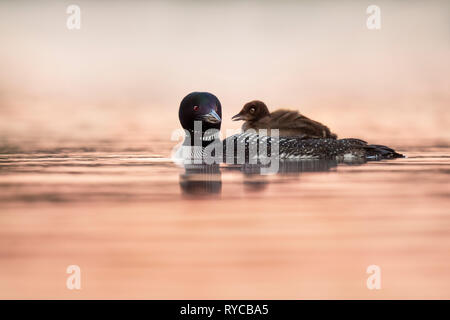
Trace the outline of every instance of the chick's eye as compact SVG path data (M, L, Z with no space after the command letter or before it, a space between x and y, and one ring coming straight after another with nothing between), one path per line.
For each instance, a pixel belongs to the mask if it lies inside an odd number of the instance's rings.
M198 111L199 110L199 106L195 105L193 108L194 111Z
M255 108L253 107L252 108L251 107L249 111L251 112L249 113L254 113L255 112Z

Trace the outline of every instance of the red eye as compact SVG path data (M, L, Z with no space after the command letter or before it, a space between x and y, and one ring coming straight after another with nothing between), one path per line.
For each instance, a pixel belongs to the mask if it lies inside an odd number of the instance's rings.
M198 111L199 109L199 105L198 107L197 105L193 107L194 112L195 111Z

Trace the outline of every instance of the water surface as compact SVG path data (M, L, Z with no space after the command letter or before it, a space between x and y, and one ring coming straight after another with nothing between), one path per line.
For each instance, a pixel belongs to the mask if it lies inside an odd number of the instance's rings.
M283 166L278 175L262 176L255 166L230 166L183 168L173 164L167 157L172 144L154 142L161 153L98 142L97 147L32 148L4 147L0 156L0 298L250 298L254 299L275 298L301 299L306 298L450 298L450 234L449 195L450 149L444 146L399 148L409 158L358 164L338 164L332 161L293 162ZM82 291L71 291L66 288L66 267L73 264L80 265L82 273ZM382 269L382 290L369 291L366 286L366 268L374 263Z

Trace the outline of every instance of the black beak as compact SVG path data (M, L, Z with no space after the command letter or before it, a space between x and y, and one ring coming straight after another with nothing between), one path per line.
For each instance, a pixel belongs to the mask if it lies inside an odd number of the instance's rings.
M243 120L247 120L245 118L245 116L244 116L239 113L235 115L231 118L233 121Z
M207 114L202 116L202 120L209 123L214 124L220 123L221 121L221 119L219 115L213 110L211 112Z

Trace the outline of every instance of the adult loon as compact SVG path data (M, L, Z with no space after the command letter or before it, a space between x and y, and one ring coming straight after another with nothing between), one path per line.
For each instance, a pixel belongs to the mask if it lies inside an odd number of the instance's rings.
M267 129L269 133L271 129L279 129L279 135L284 137L293 136L305 138L327 138L336 139L337 135L331 132L329 128L321 123L313 120L301 114L297 111L287 110L282 109L270 112L264 102L258 100L254 100L245 104L241 111L231 118L235 121L240 120L245 121L242 127L243 132L249 129L259 130L260 129Z
M207 92L191 92L181 102L179 110L179 120L186 133L182 146L174 155L175 159L191 158L200 159L204 158L207 153L211 151L215 152L223 150L222 154L218 155L223 162L227 161L232 157L237 158L239 147L245 152L245 162L252 158L250 150L256 150L259 158L261 146L265 148L268 155L272 157L275 152L279 160L326 159L346 160L352 158L370 160L392 159L404 156L387 147L380 145L369 145L363 140L351 138L345 139L303 139L299 137L276 137L247 132L249 131L233 135L220 142L219 131L221 126L222 116L221 103L215 95Z

